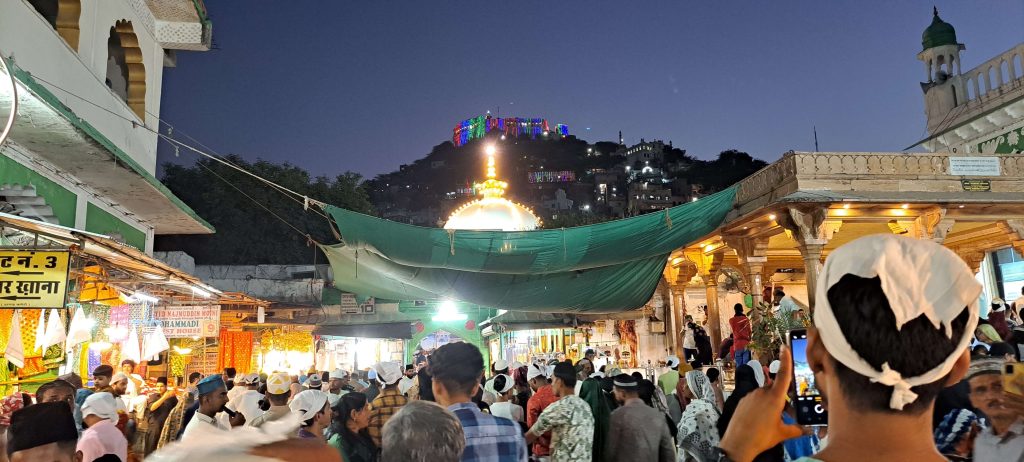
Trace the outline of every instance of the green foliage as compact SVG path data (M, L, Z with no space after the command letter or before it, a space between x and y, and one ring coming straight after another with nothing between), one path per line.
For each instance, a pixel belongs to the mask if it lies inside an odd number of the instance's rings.
M806 327L808 323L805 317L790 319L784 319L780 317L772 304L761 302L752 309L749 315L751 322L751 341L748 346L752 351L758 353L757 357L776 359L780 348L786 339L786 335L789 330Z
M301 200L286 195L252 177L213 160L203 159L192 166L166 164L163 182L175 194L217 229L216 234L196 236L163 236L156 239L156 250L182 250L192 255L198 264L312 264L316 250L307 244L306 233L319 242L329 243L336 242L328 221L313 210L305 211ZM304 170L288 163L278 164L260 160L252 164L233 154L228 160L243 169L311 198L355 211L370 214L374 213L359 174L347 172L332 178L320 176L314 177ZM325 262L323 255L316 255L317 262ZM281 219L296 227L298 231L285 224ZM275 218L271 212L282 218Z

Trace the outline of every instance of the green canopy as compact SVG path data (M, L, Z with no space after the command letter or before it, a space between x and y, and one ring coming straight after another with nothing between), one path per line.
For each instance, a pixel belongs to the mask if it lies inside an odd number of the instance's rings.
M421 227L393 222L328 205L324 207L333 220L343 240L341 244L321 246L333 267L336 287L357 294L395 300L426 300L450 298L498 309L531 311L601 313L635 309L648 301L656 288L670 252L716 230L733 206L735 191L734 187L696 201L655 213L582 227L518 232L457 230Z

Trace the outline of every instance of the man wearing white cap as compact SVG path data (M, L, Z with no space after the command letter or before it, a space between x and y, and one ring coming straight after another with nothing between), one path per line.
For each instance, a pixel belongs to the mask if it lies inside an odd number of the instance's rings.
M266 394L265 398L271 406L268 409L254 419L249 425L259 427L267 422L279 420L287 416L290 411L288 404L289 399L291 395L290 386L291 380L287 373L281 372L275 372L268 377Z
M326 443L324 431L330 424L332 417L332 413L326 393L320 390L304 390L296 395L289 404L290 410L299 416L302 423L297 435L299 438L316 440L322 443Z
M974 441L973 460L977 462L1024 460L1024 403L1020 396L1005 391L1003 387L1003 368L1006 363L1002 358L989 358L983 357L972 361L967 378L970 388L969 396L972 405L985 415L988 426L979 433Z
M348 385L349 377L348 372L341 369L335 369L329 373L328 397L332 407L337 403L340 398L350 391L344 388Z
M93 394L86 398L82 406L83 422L86 428L79 439L76 448L82 455L82 462L90 462L106 454L115 454L123 461L127 461L127 441L124 435L116 427L118 416L116 398L108 392L102 392Z
M383 384L383 388L377 397L373 400L371 405L372 409L367 430L375 445L379 448L382 440L382 429L387 420L409 401L398 389L398 383L402 376L402 365L397 362L381 362L372 367L377 374L378 380Z
M491 378L486 381L483 388L483 394L482 401L488 404L488 406L494 403L497 398L497 394L494 389L494 379L497 375L504 374L508 375L508 363L503 359L498 359L492 363L491 371L492 373Z
M680 358L674 355L666 357L666 364L669 370L658 377L657 384L667 396L674 392L679 381L680 377L679 367L680 363Z
M530 364L527 373L527 380L534 393L528 400L526 412L527 424L530 428L535 424L542 412L558 399L548 379L547 365ZM547 433L532 443L533 455L540 457L546 457L550 455L550 433Z
M968 347L978 320L980 286L969 267L953 252L931 241L880 233L854 240L831 251L818 277L813 327L809 329L805 356L828 406L829 443L824 450L812 457L817 460L872 460L941 461L946 459L937 451L932 432L933 400L943 388L959 382L970 366ZM740 403L719 445L723 455L734 461L747 461L784 440L802 435L801 427L781 423L778 411L784 407L792 378L792 355L783 348L777 379L773 385L749 393Z

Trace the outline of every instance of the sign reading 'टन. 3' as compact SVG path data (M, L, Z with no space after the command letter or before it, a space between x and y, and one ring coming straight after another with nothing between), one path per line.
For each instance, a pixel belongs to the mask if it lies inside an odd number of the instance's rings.
M69 253L64 251L12 250L0 250L0 308L64 308L68 279Z
M166 337L170 338L215 337L219 335L220 327L220 305L211 305L207 306L159 306L154 308L153 317L162 322L163 331Z

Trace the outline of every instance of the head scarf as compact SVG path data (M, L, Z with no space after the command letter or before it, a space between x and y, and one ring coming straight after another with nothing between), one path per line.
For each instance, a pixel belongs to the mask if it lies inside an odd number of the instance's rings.
M940 453L945 454L955 451L955 446L960 442L963 437L968 435L972 429L973 425L979 422L978 417L971 411L964 409L955 409L947 414L934 432L934 438L936 446Z
M734 390L727 399L721 416L717 423L718 431L719 436L723 436L741 399L751 392L759 388L753 369L748 365L742 365L736 369Z
M94 415L101 418L106 419L115 424L118 422L118 417L116 399L110 392L102 392L100 393L95 393L86 398L81 408L82 416L84 418L90 415Z
M610 426L610 418L611 410L606 396L602 390L600 381L596 379L588 379L583 381L579 396L589 405L594 419L593 460L599 461L604 460L604 450Z
M976 334L979 340L984 343L989 344L1000 342L1002 341L1001 337L996 330L991 324L979 324L976 329Z
M685 378L687 386L697 399L705 400L713 404L717 401L709 379L708 378L705 373L699 370L694 370L686 373Z
M752 368L758 387L763 387L765 383L765 377L763 367L758 360L754 359L755 360L750 360L747 364Z
M309 389L296 394L288 406L294 413L299 415L302 422L306 422L316 416L324 407L327 403L329 398L325 392L319 390Z
M816 305L814 313L814 323L824 346L833 358L852 370L874 382L893 387L890 403L890 409L900 410L917 399L917 395L911 391L911 387L932 383L946 376L952 369L960 354L969 344L978 320L981 285L965 262L952 251L932 241L888 234L875 234L856 239L832 251L821 269L816 290ZM848 274L864 278L879 277L882 290L894 315L897 329L920 316L925 316L936 329L943 328L950 339L958 344L952 353L932 369L920 375L907 378L884 362L879 370L863 359L844 336L828 299L828 290ZM969 316L964 335L958 339L953 339L952 321L963 313L966 306Z

